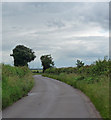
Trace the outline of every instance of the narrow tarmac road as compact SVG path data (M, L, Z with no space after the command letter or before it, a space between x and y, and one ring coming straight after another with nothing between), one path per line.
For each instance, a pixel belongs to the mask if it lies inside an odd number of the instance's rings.
M97 112L95 108L87 97L82 93L78 90L66 84L56 80L49 78L43 77L40 75L35 75L34 77L35 81L35 85L33 89L29 92L28 96L25 97L15 103L11 106L5 109L2 114L3 116L3 118L98 118L100 117L98 112Z

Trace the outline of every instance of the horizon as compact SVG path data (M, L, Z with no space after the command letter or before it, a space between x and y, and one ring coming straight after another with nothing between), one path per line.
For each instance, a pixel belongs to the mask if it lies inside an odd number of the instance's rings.
M2 51L0 51L3 55L2 59L4 64L8 64L13 65L13 58L9 55L12 53L12 49L16 47L16 45L21 44L26 46L34 50L36 56L37 56L35 60L29 63L29 68L42 68L40 58L42 55L51 54L57 68L64 67L75 67L75 62L76 64L77 59L82 60L86 64L90 65L95 61L99 59L103 59L105 55L109 57L109 27L108 29L109 23L109 6L108 2L104 2L99 3L95 2L94 3L82 2L77 3L55 2L56 3L51 2L47 3L43 2L32 2L28 3L24 2L15 3L12 2L8 3L3 3L2 7L3 13L2 17L3 21L3 34Z
M87 64L82 61L84 63L84 66L87 66L87 65L92 65L92 64L95 64L96 61L98 61L98 60L104 60L105 58L106 60L110 60L110 57L109 56L104 56L104 58L101 59L98 59L92 62L91 64ZM43 66L40 67L30 67L28 63L28 67L30 70L43 70ZM54 65L54 67L53 68L74 68L77 67L76 63L75 64L74 66L63 66L63 67L57 67ZM11 64L0 63L0 64L9 65L14 67L14 65L11 65ZM76 61L76 62L78 62Z

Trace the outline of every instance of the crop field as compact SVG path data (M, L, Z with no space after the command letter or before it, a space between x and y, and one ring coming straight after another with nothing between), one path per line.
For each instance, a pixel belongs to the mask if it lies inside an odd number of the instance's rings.
M34 73L42 73L43 71L44 70L37 69L35 70L31 70L33 74Z
M74 87L75 88L79 89L87 95L93 103L98 111L100 112L100 114L103 118L107 118L111 117L110 115L111 112L109 108L110 107L109 100L109 86L110 82L109 81L110 77L109 77L111 73L111 67L110 69L111 63L111 61L105 59L103 60L99 60L97 61L93 64L89 66L84 66L79 68L75 67L65 68L57 68L47 69L43 75L44 76L48 77L53 78L66 83Z

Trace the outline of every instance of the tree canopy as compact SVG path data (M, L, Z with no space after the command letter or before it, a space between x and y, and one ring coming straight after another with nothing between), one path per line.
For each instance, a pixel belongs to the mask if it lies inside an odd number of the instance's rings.
M82 61L79 60L78 59L76 64L79 69L81 67L85 65L84 64Z
M43 72L47 69L53 67L54 66L54 62L52 57L50 56L52 55L43 55L42 57L41 55L41 59L40 57L42 64L43 68Z
M28 48L23 45L17 45L13 50L13 54L9 55L12 56L13 56L14 60L14 66L28 66L28 62L30 62L36 58L36 57L33 51L31 50L33 49Z

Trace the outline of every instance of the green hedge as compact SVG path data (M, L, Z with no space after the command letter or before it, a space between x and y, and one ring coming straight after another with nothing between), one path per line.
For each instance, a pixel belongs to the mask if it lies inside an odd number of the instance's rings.
M93 63L94 64L84 66L80 68L75 67L63 68L53 68L47 69L43 75L44 76L53 78L59 80L68 84L74 87L79 89L85 93L91 100L97 109L100 113L103 118L109 118L109 114L111 118L111 111L109 108L110 107L111 109L111 106L109 106L109 97L110 99L109 94L109 83L110 85L109 79L111 76L111 61L109 60L103 59L105 60L98 60Z
M13 67L9 65L2 65L2 107L3 109L10 105L27 94L32 88L34 84L34 81L33 80L31 71L26 67Z
M45 73L56 74L57 74L57 75L61 73L65 73L70 74L70 73L83 74L88 74L92 76L105 74L106 75L108 76L109 74L109 70L111 67L110 68L111 61L106 59L102 60L98 60L93 63L94 64L84 66L80 68L75 67L61 68L50 68L45 71Z

